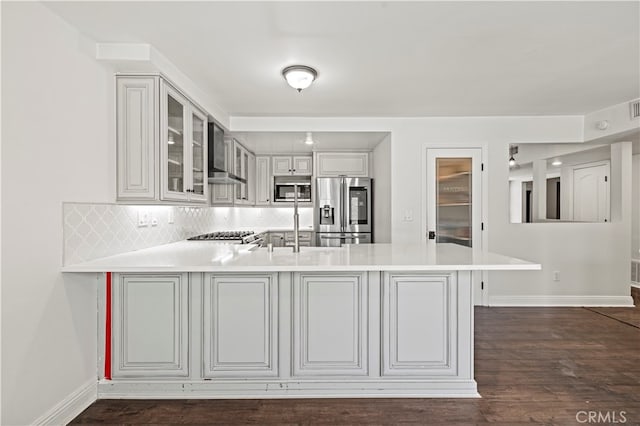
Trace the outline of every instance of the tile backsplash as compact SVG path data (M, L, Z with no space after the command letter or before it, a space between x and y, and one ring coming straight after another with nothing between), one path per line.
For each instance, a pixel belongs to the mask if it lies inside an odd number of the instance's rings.
M293 208L214 207L206 208L175 206L138 206L111 204L63 203L63 265L69 265L103 257L183 240L192 236L219 230L229 230L245 228L293 228ZM313 208L300 208L300 227L312 226ZM148 218L157 220L157 225L138 227L138 215L140 211L148 213ZM170 216L173 216L173 223L168 223Z
M137 206L108 204L63 203L63 264L68 265L83 262L97 258L150 247L177 241L212 230L213 212L208 208L165 206ZM138 227L138 215L140 211L147 212L150 219L154 218L158 221L156 226ZM173 215L174 224L168 224L169 215Z

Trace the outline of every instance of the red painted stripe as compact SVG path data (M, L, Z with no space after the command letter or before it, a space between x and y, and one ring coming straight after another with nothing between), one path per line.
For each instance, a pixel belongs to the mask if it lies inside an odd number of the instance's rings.
M104 378L111 381L111 342L112 320L112 290L111 292L112 284L112 276L111 272L106 272L106 304L105 308L106 312L105 331L105 355L104 359L105 361Z

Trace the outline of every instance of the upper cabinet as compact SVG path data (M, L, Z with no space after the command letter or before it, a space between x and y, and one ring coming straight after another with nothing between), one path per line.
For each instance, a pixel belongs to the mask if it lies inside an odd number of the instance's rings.
M272 172L273 176L301 175L310 176L313 174L312 161L312 156L272 156Z
M234 199L234 184L209 184L210 196L210 201L211 205L233 205ZM225 148L224 156L225 160L224 165L224 170L231 170L233 169L229 166L234 164L233 156L234 152L234 146L233 148L234 141L231 139L224 139L224 150Z
M361 177L369 177L369 152L315 152L315 168L317 177L333 177L338 176Z
M249 187L252 186L249 179L249 170L251 166L251 158L252 156L255 162L255 156L244 147L238 141L234 140L234 172L239 177L245 179L246 183L241 183L235 184L235 204L252 204L249 193L250 192Z
M256 192L255 205L269 205L271 202L271 192L272 194L271 186L272 180L270 168L271 157L267 156L256 156L255 184Z
M159 76L133 76L117 75L117 200L124 202L160 202L167 201L203 204L207 202L207 115L171 84Z

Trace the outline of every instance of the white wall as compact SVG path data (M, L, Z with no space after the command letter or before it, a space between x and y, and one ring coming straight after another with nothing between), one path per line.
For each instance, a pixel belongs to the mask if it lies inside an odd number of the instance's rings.
M632 120L629 102L623 102L585 115L584 120L584 140L588 141L621 133L637 131L640 126L640 118ZM601 130L598 127L598 123L605 119L608 123L608 128Z
M640 259L640 153L632 156L633 179L632 188L633 193L632 198L632 234L631 257L636 259Z
M419 181L425 146L454 146L475 147L487 142L488 148L485 166L488 176L488 218L485 222L489 240L489 250L542 263L543 271L506 273L498 272L489 273L490 295L500 297L529 296L529 300L541 300L536 296L579 296L583 295L628 296L629 226L623 222L583 224L571 223L511 224L509 214L508 153L509 143L574 142L582 140L583 124L582 117L561 117L409 118L298 118L231 117L231 129L237 131L391 131L391 198L392 242L417 242L422 240L421 215L426 214L424 188ZM401 221L404 210L414 210L414 221L407 222ZM561 271L560 282L552 282L552 271Z
M96 287L72 274L63 276L59 271L62 263L62 201L113 202L115 192L114 95L113 74L84 52L85 42L75 30L40 3L2 3L2 276L2 424L31 424L76 390L96 379Z
M373 217L374 225L374 241L378 243L391 243L391 135L387 135L382 142L377 145L372 154L373 158L374 199Z

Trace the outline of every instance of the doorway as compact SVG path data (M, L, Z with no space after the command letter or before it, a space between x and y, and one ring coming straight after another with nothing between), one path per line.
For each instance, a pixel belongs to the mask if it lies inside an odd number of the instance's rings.
M478 148L428 148L426 164L426 187L427 213L426 224L427 232L425 237L428 244L452 243L482 249L482 150ZM486 299L482 271L476 271L472 275L474 290L474 305L482 305Z
M573 220L585 222L607 222L609 218L609 166L608 164L602 164L593 166L577 167L573 169Z

